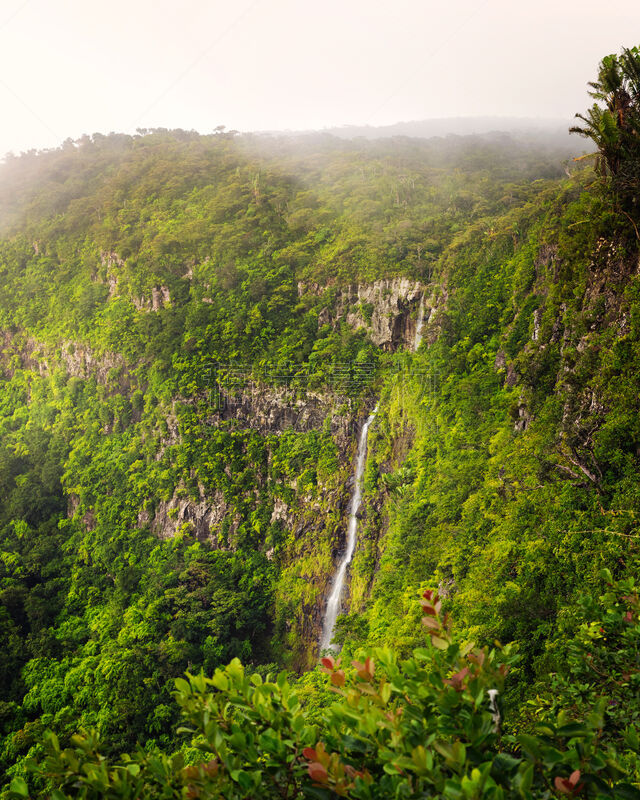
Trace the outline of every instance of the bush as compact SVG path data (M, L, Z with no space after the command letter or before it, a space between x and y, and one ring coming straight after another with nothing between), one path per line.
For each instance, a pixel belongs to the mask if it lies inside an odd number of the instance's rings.
M202 674L176 680L175 697L186 725L178 730L191 736L190 746L174 756L144 751L111 762L102 755L95 733L74 737L70 748L62 749L55 735L48 734L46 760L31 767L35 775L50 782L52 800L67 798L253 798L351 798L358 800L441 797L451 800L570 797L599 798L639 798L637 765L638 731L628 726L617 742L605 731L608 699L589 695L594 702L580 723L565 709L545 713L543 723L532 733L502 736L499 700L506 675L518 658L508 647L480 648L453 639L437 593L427 590L421 600L429 643L402 662L389 648L378 648L345 668L334 657L322 658L322 668L337 699L311 721L294 685L283 672L276 677L248 674L237 659L208 679ZM630 652L637 656L640 639L635 588L627 581L611 585L600 606L604 625L627 622L624 632L609 642L610 654L598 654L598 664L628 664ZM616 680L616 703L638 704L635 675L623 684ZM17 777L10 786L14 798L29 796L27 784ZM572 660L580 650L587 628L582 626L570 651ZM619 621L612 610L621 602L631 607ZM598 640L606 648L606 637Z

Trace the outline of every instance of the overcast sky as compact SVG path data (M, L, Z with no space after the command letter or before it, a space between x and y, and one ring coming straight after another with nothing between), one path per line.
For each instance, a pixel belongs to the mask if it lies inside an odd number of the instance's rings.
M0 129L0 153L57 145L66 138L94 132L134 131L136 127L178 127L208 132L220 124L241 130L320 128L340 124L383 124L416 119L487 115L568 118L588 105L586 87L603 55L640 43L640 3L636 0L393 0L93 0L0 0L0 96L3 114Z

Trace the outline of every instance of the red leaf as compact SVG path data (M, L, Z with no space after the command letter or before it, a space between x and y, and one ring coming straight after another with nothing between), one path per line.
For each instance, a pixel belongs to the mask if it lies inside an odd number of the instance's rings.
M333 672L330 679L332 684L339 686L344 686L345 682L345 674L343 670L338 670Z
M582 784L578 784L581 775L580 770L575 770L568 779L559 777L556 777L554 783L556 788L560 793L570 795L575 795L580 792L583 786Z
M323 657L321 660L321 664L326 668L332 670L334 669L335 661L333 657Z
M312 780L317 782L322 783L326 782L328 777L328 773L326 769L323 765L318 762L312 762L308 767L308 773Z
M469 673L469 669L465 667L457 673L452 676L451 679L444 681L458 691L462 690L464 684L464 680Z
M311 760L316 760L317 758L317 754L315 749L310 747L308 747L303 749L303 756L308 759Z
M573 794L573 786L566 778L556 777L554 783L556 790L563 794Z

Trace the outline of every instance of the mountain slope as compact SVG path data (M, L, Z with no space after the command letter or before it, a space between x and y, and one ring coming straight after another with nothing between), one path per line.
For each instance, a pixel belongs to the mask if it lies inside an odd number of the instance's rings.
M403 650L416 643L414 593L435 579L448 594L460 628L488 641L495 636L519 643L526 657L514 694L542 672L561 617L598 566L631 570L635 506L635 243L606 200L584 190L592 179L549 153L510 139L345 143L326 137L285 140L161 131L138 137L95 137L5 164L0 197L3 230L0 287L3 383L2 401L0 630L9 645L0 658L4 769L40 752L46 727L66 738L80 726L97 728L112 752L141 743L174 747L173 680L187 669L210 671L237 656L263 670L273 663L298 669L314 663L325 595L343 539L357 429L380 394L382 407L372 431L358 550L352 571L349 614L340 627L347 654L360 643L392 642ZM420 352L410 353L420 301L429 311Z

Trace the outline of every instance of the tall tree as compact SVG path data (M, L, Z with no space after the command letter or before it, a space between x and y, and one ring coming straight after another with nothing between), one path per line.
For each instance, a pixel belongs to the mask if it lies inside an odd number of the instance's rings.
M570 131L592 139L598 147L596 170L599 174L610 179L612 187L627 211L637 206L640 174L640 47L623 48L621 55L608 55L600 62L597 80L588 84L591 88L590 94L597 102L584 114L576 114L577 118L583 121L584 126L573 126Z

